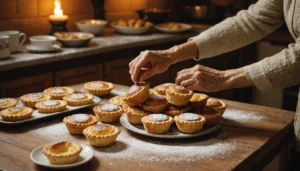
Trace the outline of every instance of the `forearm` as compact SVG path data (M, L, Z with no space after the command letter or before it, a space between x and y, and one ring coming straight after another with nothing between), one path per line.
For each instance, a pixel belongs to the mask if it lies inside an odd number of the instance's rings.
M222 89L227 89L239 88L252 86L255 85L250 81L247 78L245 73L244 72L243 68L240 68L236 69L228 70L224 71L224 81L225 79Z
M173 64L190 59L191 59L198 56L199 53L198 50L196 43L192 40L185 43L178 45L175 46L167 50L171 55L170 56L172 63Z

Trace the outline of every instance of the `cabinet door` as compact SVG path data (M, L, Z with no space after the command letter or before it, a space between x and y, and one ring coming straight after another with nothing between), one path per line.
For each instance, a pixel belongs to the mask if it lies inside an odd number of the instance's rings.
M1 83L1 96L4 97L16 97L29 93L40 92L49 87L53 86L53 74L51 73L47 73L41 75L28 77L20 78L22 79L12 80L6 81Z
M101 64L96 64L98 65L93 65L81 67L59 71L55 73L55 85L64 86L78 84L90 81L97 80L103 80L103 65Z
M131 80L131 78L129 72L129 64L133 58L123 58L123 59L111 61L105 63L105 80L108 81L118 84L126 85L129 86L133 84L133 83Z

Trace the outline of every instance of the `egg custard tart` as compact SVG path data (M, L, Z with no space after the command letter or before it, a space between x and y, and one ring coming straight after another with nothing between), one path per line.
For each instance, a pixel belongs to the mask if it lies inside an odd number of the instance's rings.
M173 118L164 114L149 114L151 115L144 116L141 120L145 129L148 133L155 134L162 134L168 132L169 129L171 125L174 121Z
M193 94L193 91L189 90L184 87L180 86L171 86L167 89L166 93L166 97L169 103L176 106L182 106L187 105Z
M50 96L42 93L29 93L31 94L27 94L20 97L21 100L24 105L28 107L35 108L35 104L37 103L45 100L49 100L50 98Z
M182 113L184 114L176 115L174 119L177 127L180 132L186 133L190 134L199 132L202 128L204 124L206 121L206 119L200 115L193 113Z
M166 83L159 85L155 87L154 88L154 89L158 94L163 95L165 96L166 94L167 89L171 86L176 86L176 84L172 83Z
M57 142L46 145L43 149L43 153L48 159L51 164L57 165L70 164L74 163L79 159L80 153L82 150L82 148L80 144L74 142L66 141L60 141L62 142Z
M69 104L67 105L74 106L80 106L89 104L93 103L94 96L92 94L76 93L72 93L74 94L66 95L67 96L63 97L63 100L67 102Z
M16 106L18 102L16 99L10 98L0 98L0 111L10 107Z
M111 123L111 122L115 122L119 121L120 118L123 113L123 109L120 106L112 104L101 104L99 105L94 107L93 110L98 119L102 122Z
M84 84L84 88L91 94L98 96L103 96L107 95L111 92L114 87L114 84L109 82L99 81L91 81L93 82L88 82Z
M149 113L143 110L139 107L131 107L127 105L123 105L123 110L126 114L127 119L129 123L134 124L142 124L141 119L143 117L149 114Z
M1 116L4 121L16 121L25 120L31 118L33 111L33 109L28 107L9 107L9 108L2 110L0 113Z
M216 110L211 108L205 107L202 109L200 109L196 110L196 113L201 115L202 116L206 119L206 121L205 125L215 125L219 123L222 119L222 114L220 110Z
M90 145L98 147L104 147L112 145L114 142L115 144L116 139L120 132L119 128L116 127L116 126L105 124L99 124L91 126L90 126L84 129L83 132Z
M82 134L83 129L84 129L89 126L97 124L98 120L95 116L86 114L73 114L73 115L65 117L63 120L69 132L69 133L74 134Z
M120 106L121 106L126 103L121 99L124 97L120 96L114 96L116 97L112 97L109 101L109 103L114 104Z
M217 110L221 112L221 114L222 116L225 111L227 107L227 104L222 101L212 98L210 98L207 100L206 107L216 110Z
M206 103L209 98L209 96L205 94L199 93L194 93L192 97L189 102L190 102L191 107L194 109L203 108L206 104Z
M40 113L50 113L59 112L65 110L66 110L67 104L68 103L62 100L46 100L44 101L38 102L35 107L37 108Z
M123 97L123 99L127 105L132 106L137 106L141 104L146 101L149 96L149 83L142 83L138 85L134 85L130 87Z
M159 113L163 111L164 111L164 110L167 106L168 102L164 96L160 95L152 95L142 104L142 108L146 111L148 111L154 113Z
M180 106L176 106L169 104L165 110L164 113L170 116L173 116L188 112L190 109L191 111L191 107L190 105Z
M45 90L44 89L44 93L51 96L51 99L62 100L64 96L74 93L74 89L70 87L53 87L49 88Z

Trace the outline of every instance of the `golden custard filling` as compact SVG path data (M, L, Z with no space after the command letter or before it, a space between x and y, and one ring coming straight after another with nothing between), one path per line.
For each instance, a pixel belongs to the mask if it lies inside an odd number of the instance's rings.
M206 105L208 107L214 108L217 107L221 107L222 105L222 103L215 99L209 98Z
M0 99L0 106L3 106L8 104L8 100L4 99Z
M46 100L41 103L43 106L50 107L59 106L60 104L60 102L56 100Z
M165 97L161 95L151 95L146 101L144 104L147 105L159 105L167 103L167 101Z
M63 94L67 92L66 88L60 87L56 87L52 89L51 88L50 93L55 94Z
M113 127L109 125L103 124L98 124L100 125L95 125L90 128L91 134L96 135L100 135L98 136L105 135L111 135L115 133L115 131L114 127Z
M184 87L180 86L174 86L174 88L172 90L177 93L182 94L188 94L190 91Z
M31 100L39 100L44 98L44 95L41 93L29 93L31 94L27 94L25 97Z
M5 114L12 115L17 115L18 114L19 115L27 113L29 111L25 110L28 108L20 107L11 107L7 109L7 113Z
M61 141L63 142L54 143L48 146L46 146L44 150L45 150L51 153L51 154L60 155L67 155L75 153L79 151L80 150L81 152L81 146L79 144L66 141Z

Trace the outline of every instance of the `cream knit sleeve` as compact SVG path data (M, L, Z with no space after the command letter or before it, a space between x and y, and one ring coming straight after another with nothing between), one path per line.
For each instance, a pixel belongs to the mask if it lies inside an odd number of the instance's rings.
M248 78L250 77L253 82L257 88L263 91L268 91L274 88L282 88L300 84L300 39L298 42L291 44L287 48L276 54L270 57L268 57L258 62L244 67L244 71Z
M260 39L275 30L284 23L283 4L283 0L260 0L255 4L250 6L248 10L243 10L239 12L236 16L228 18L220 23L207 30L203 32L199 35L192 38L189 40L194 40L197 45L198 49L199 55L195 60L199 60L205 58L211 57L230 51L234 50L249 44Z

